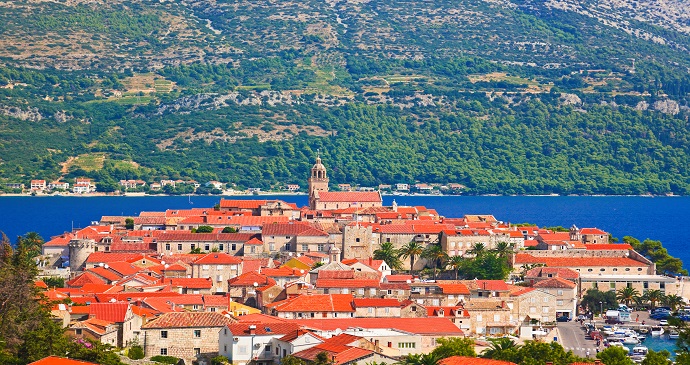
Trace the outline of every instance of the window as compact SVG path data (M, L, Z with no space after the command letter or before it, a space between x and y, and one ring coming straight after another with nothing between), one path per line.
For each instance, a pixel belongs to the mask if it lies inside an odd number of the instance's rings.
M549 313L550 309L550 307L546 306L545 305L542 309L542 312L545 313Z
M275 243L270 243L269 246L269 250L271 251L275 251Z
M227 328L225 328L224 331L224 335L228 336L227 335Z
M370 288L370 296L375 296L376 294L376 289L374 288Z
M494 322L499 322L500 320L500 314L494 314Z
M227 345L224 345L224 352L227 353Z
M483 318L482 320L482 316L483 315L479 314L477 316L476 322L482 322Z
M641 271L642 271L642 268L639 268L636 270Z
M253 253L255 253L255 246L252 245L250 248L250 252Z
M615 282L611 282L609 283L610 289L614 289L614 291L616 287L616 283Z
M216 267L217 270L222 270L224 269L224 265L217 265L217 269Z
M168 331L166 330L162 330L160 333L160 338L168 338ZM167 349L166 350L167 352Z
M649 282L643 282L643 287L644 289L648 289L649 287Z
M193 351L194 351L194 355L196 356L200 355L200 348L194 348Z
M371 314L372 312L373 314L373 309L372 307L368 307L367 310L367 312Z
M590 268L589 270L588 268L588 272L592 272L594 270Z
M385 313L388 314L390 313L390 308L386 307L385 309Z
M398 343L398 348L401 349L405 348L408 349L412 349L416 348L416 343L412 342L400 342L402 343Z
M196 310L200 309L199 308L199 305L193 305L193 309ZM195 335L197 331L198 330L195 330ZM195 337L197 337L196 335Z
M562 301L564 300L557 300L556 304L559 306L562 306L564 302Z
M245 345L243 346L238 346L238 350L239 354L247 354L247 346Z
M236 244L231 244L231 250L234 251L238 248L237 247Z
M605 268L600 268L600 272L604 272L605 270Z
M387 238L386 239L386 243L390 243L391 242L391 238L389 237Z
M613 268L614 273L615 271L619 271L618 270L617 268Z
M220 251L224 251L224 244L219 244L219 249Z
M269 344L265 345L265 352L269 352L269 354L271 350L271 346L272 345Z
M82 329L76 329L76 334L78 335L82 335Z
M536 302L536 298L532 297L531 296L530 301L531 303L535 303Z
M216 312L216 308L215 307L211 307L210 310L210 312Z
M563 294L563 290L557 290L557 294L558 296L562 296Z
M204 247L205 252L206 251L209 251L210 249L210 245L208 244L207 243Z
M549 298L548 297L544 297L543 300L544 303L548 303Z
M171 245L169 244L165 244L165 249L166 251L170 251L171 247Z
M208 265L202 265L202 270L209 270L210 268L210 266Z
M183 246L182 244L178 244L177 247L178 251L182 251L183 250Z
M358 290L358 294L360 295L364 295L364 288L359 288Z
M285 250L287 251L291 250L291 245L292 244L288 243L286 244L285 245Z
M322 244L318 244L317 246L317 250L321 252L322 251L324 251L324 245Z
M530 307L530 313L536 313L536 307L532 307L534 306Z
M160 355L165 356L167 356L168 352L167 353L167 348L161 348L160 351Z
M195 250L196 248L196 244L191 244L191 250Z
M411 309L412 312L416 312L417 308L416 306L412 306Z
M218 282L222 282L223 280L223 276L221 275L217 275L216 280Z
M434 306L438 306L440 305L439 300L440 299L433 299L432 301L432 305Z
M308 251L309 249L307 244L302 244L302 251Z

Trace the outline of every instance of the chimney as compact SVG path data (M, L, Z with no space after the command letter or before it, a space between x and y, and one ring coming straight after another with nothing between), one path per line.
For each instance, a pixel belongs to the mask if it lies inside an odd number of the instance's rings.
M256 334L256 325L250 325L249 328L249 334L252 335L252 336Z

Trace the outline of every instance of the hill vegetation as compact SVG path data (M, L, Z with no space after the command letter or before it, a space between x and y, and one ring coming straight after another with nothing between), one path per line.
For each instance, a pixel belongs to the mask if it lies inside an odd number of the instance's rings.
M690 34L688 19L672 0L664 7L642 6L633 20L626 17L638 2L620 1L606 13L601 2L507 0L412 2L303 1L299 2L181 0L172 3L147 0L84 1L34 1L0 3L0 180L21 183L35 178L67 180L83 176L96 179L103 190L115 190L119 179L166 179L221 180L247 187L267 188L288 183L304 183L317 149L321 149L333 182L366 185L415 181L464 184L468 193L528 194L690 194L690 134L687 129L690 97Z

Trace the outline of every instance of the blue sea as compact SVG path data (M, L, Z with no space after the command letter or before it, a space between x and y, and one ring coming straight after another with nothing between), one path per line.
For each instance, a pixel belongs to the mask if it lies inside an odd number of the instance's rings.
M491 214L500 220L513 223L529 222L542 226L560 226L596 227L607 231L619 238L629 235L642 240L648 238L661 241L671 254L680 258L686 263L686 269L690 263L690 252L686 245L687 224L690 220L690 197L610 197L530 196L384 196L384 204L390 205L394 199L399 205L424 206L435 209L445 217L460 217L466 214ZM167 209L180 209L196 207L211 207L221 199L217 196L76 197L0 197L0 229L13 241L19 236L34 230L47 239L75 228L84 227L106 215L137 215L142 211L161 211ZM280 199L303 206L307 204L307 196L301 195L284 196L254 196L230 197L234 199Z

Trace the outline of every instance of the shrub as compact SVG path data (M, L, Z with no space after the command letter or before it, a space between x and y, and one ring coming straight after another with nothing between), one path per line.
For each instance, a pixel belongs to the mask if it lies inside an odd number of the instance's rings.
M179 359L175 357L171 356L166 356L159 355L151 357L151 361L153 361L161 363L174 365L178 363Z
M138 345L131 347L128 352L127 355L130 359L136 360L143 359L145 356L144 352L142 347Z
M211 359L211 365L223 365L228 363L228 359L226 357L222 356L219 355Z

